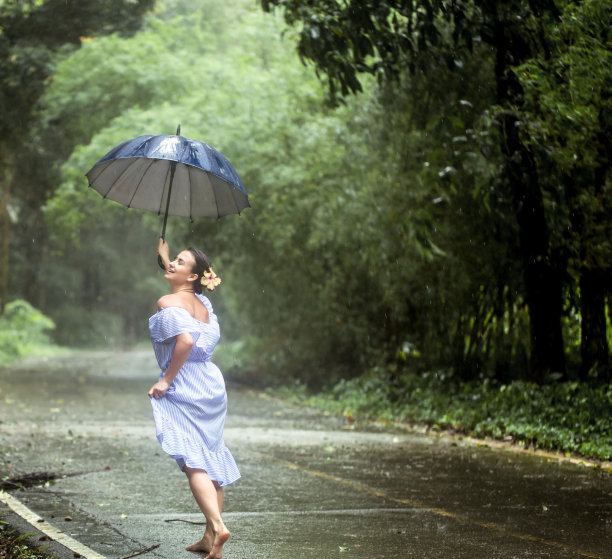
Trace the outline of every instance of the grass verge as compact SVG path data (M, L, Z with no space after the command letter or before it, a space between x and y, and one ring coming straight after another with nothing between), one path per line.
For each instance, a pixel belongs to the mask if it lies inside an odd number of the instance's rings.
M0 519L0 558L5 559L52 559L50 555L45 554L39 549L35 549L28 545L27 540L32 534L20 534Z
M327 392L313 395L302 385L274 390L277 394L351 419L384 420L409 424L421 424L444 430L450 430L478 438L491 438L519 444L525 447L558 451L604 461L612 461L612 384L596 386L575 382L566 382L542 385L519 381L503 384L487 380L477 383L461 383L443 373L421 373L405 372L401 374L380 368L355 379L341 381Z

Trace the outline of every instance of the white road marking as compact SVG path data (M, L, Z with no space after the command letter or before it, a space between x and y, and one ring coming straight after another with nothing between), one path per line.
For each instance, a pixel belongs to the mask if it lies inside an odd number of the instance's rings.
M106 558L57 529L32 511L17 499L5 492L0 492L0 500L16 513L39 531L85 559L106 559Z

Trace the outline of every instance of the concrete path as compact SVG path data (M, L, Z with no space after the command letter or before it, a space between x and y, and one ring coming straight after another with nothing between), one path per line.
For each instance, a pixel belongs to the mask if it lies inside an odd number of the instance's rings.
M289 405L258 392L229 387L230 405L225 436L244 477L226 489L224 520L233 534L224 551L224 559L306 559L417 558L421 559L612 558L612 475L594 468L557 459L491 448L443 436L367 431L307 408ZM0 368L0 475L6 492L0 495L0 516L21 530L38 534L30 540L49 546L55 557L124 558L130 557L183 559L204 556L184 551L185 546L198 540L204 527L183 475L157 445L147 392L158 373L151 351L118 354L94 353L24 361L10 368ZM44 481L32 485L31 474Z

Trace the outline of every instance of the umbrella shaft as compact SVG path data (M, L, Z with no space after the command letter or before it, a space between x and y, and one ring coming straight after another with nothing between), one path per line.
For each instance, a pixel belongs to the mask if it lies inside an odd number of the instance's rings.
M165 240L165 234L168 215L173 182L174 175L177 162L173 161L170 167L170 179L168 191L167 199L162 231L161 238Z

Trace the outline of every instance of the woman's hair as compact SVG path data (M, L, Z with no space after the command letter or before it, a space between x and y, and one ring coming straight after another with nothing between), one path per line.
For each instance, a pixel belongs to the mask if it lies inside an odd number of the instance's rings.
M201 294L203 287L200 281L202 279L204 272L209 271L211 267L210 261L204 253L198 249L191 247L187 249L194 257L195 263L192 269L192 273L196 273L199 279L194 282L194 289L195 293Z

